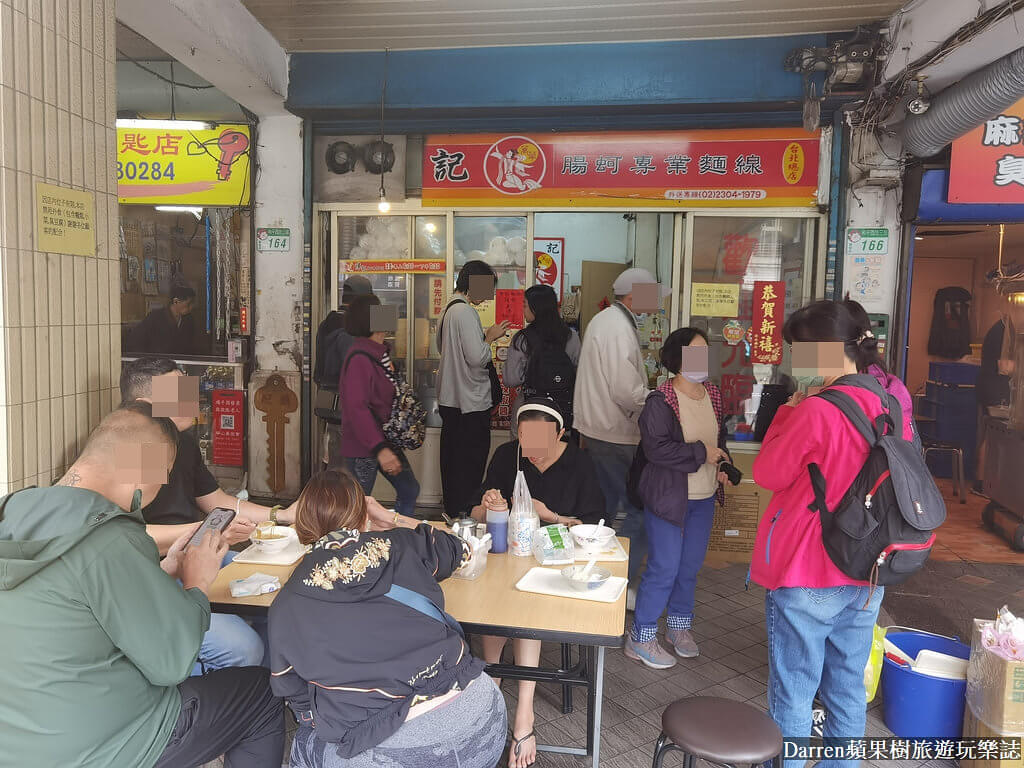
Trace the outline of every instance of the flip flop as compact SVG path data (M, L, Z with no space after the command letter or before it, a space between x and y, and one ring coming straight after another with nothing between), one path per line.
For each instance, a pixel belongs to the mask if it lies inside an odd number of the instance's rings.
M522 744L527 740L531 738L536 739L535 733L532 729L529 733L517 739L513 733L512 738L512 752L517 759L520 755ZM528 765L534 765L536 761L535 758L534 762Z

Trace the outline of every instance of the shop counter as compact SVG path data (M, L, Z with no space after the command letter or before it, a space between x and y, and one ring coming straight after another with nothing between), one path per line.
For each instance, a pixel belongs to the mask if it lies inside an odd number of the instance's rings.
M753 478L753 463L760 450L761 443L749 441L727 441L727 449L732 457L733 463L744 475L739 486L726 485L724 506L716 505L707 556L714 560L736 562L750 562L758 524L766 509L771 493L757 485Z

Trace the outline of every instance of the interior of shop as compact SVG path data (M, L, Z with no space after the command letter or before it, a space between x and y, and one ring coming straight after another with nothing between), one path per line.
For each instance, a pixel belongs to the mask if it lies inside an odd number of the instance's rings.
M989 460L998 461L1000 449L983 440L976 393L983 346L986 334L1006 315L1010 305L991 279L1000 264L1000 224L952 224L942 226L930 225L917 228L914 238L912 277L907 324L906 385L914 397L916 422L926 447L935 442L951 448L928 453L928 464L946 492L949 514L934 555L940 559L998 563L1019 563L1022 556L991 524L990 498L972 493L961 494L956 479L957 448L962 454L967 486L991 494L991 471L983 470ZM1002 266L1005 275L1019 262L1024 240L1024 224L1009 224L1002 226ZM1002 420L1010 417L1008 404L992 415ZM959 300L967 300L965 315L960 313Z

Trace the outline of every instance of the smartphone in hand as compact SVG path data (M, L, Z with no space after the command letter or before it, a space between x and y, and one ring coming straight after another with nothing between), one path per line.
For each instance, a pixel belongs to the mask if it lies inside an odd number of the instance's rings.
M200 544L208 532L212 530L222 532L230 525L236 515L235 511L227 508L215 508L207 517L203 523L189 541L185 548Z

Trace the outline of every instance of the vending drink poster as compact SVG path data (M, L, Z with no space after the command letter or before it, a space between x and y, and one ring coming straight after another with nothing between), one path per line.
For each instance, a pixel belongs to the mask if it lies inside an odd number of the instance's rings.
M753 323L750 330L751 336L751 348L750 357L753 364L779 365L782 361L782 335L785 301L785 281L758 281L754 283L753 306Z

